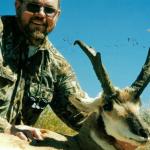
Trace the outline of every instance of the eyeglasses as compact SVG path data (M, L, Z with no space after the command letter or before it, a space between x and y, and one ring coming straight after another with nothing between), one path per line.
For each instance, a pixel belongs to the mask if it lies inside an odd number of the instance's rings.
M38 98L31 96L27 96L26 101L28 102L28 106L32 108L32 109L39 110L43 110L49 103L47 99L43 98Z
M59 10L57 10L54 8L47 6L42 5L37 3L27 3L26 8L26 10L33 13L37 13L41 11L42 8L44 12L48 17L53 18L54 18L58 11Z

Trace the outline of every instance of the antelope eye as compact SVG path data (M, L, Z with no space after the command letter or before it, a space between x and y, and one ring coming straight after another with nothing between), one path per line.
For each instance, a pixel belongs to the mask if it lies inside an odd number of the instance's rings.
M113 105L112 101L110 101L106 103L103 107L104 110L107 111L111 111L113 109Z

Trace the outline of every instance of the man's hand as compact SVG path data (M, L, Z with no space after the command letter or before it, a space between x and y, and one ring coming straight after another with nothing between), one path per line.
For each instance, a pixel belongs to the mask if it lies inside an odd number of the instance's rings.
M42 131L40 129L24 125L12 125L10 130L10 134L12 134L19 137L20 139L28 141L35 139L38 140L43 140L42 133Z

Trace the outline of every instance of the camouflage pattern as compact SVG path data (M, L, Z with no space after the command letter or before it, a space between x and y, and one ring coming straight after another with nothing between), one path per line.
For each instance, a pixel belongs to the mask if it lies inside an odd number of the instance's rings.
M43 44L38 47L29 46L27 41L23 35L19 30L16 20L15 16L4 16L0 18L0 116L10 122L8 123L33 125L39 117L40 113L44 110L47 105L50 105L53 110L66 124L74 129L78 130L81 126L82 122L86 117L86 113L79 110L71 103L70 98L76 98L81 101L90 99L86 95L81 89L79 85L74 72L69 64L50 42L47 38ZM4 129L6 122L1 120L0 125L1 132Z

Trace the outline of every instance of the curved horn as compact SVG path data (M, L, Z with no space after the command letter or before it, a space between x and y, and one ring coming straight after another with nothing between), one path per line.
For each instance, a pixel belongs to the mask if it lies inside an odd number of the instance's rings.
M141 95L143 91L150 81L150 49L149 49L147 57L145 63L142 68L142 69L136 80L132 83L131 87L135 90L134 94L135 98L137 98Z
M85 53L89 58L93 66L95 72L97 76L97 77L101 84L105 94L107 95L111 95L115 94L115 89L112 84L110 80L109 79L107 72L106 72L104 67L103 66L101 59L101 55L100 53L95 51L94 49L90 47L86 44L79 40L77 40L73 43L75 44L73 45L78 44Z

